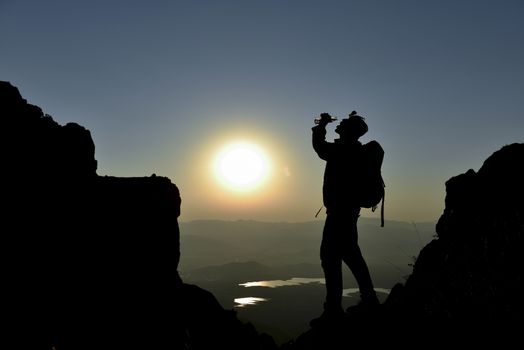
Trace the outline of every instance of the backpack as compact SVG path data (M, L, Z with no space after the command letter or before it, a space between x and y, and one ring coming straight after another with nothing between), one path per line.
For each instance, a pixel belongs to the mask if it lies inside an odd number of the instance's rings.
M381 168L384 156L384 151L380 144L377 141L373 140L362 146L362 160L360 184L359 186L360 204L361 208L370 208L374 212L378 206L378 205L382 200L381 213L381 227L384 227L384 209L385 187L381 172Z

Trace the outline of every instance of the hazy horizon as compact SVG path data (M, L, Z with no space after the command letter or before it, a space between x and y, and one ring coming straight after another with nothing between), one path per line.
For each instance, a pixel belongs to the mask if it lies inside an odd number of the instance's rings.
M320 217L318 218L299 220L295 221L289 220L262 220L246 218L230 219L225 219L201 218L197 218L189 220L179 220L178 222L181 224L185 223L202 222L210 221L225 222L240 222L244 221L248 222L253 221L251 222L269 223L296 224L316 222L323 222L325 219L325 217ZM385 218L385 222L395 223L416 224L436 224L439 218L438 216L435 220L421 221L408 221L389 219ZM372 220L380 223L380 218L370 217L363 217L359 219L359 224L361 224L363 220Z
M283 266L307 263L320 268L319 250L323 227L323 220L295 223L273 222L263 222L248 220L227 221L223 220L198 220L189 222L180 222L180 236L181 252L180 271L186 271L208 266L218 266L234 262L247 262L251 261L270 266ZM359 241L362 249L371 265L385 265L392 275L399 275L394 265L407 266L428 241L435 237L435 223L386 222L385 227L380 227L380 221L364 218L359 221Z
M181 221L204 219L282 221L299 222L311 220L322 204L321 192L324 164L310 147L313 118L326 111L342 119L354 109L366 118L370 130L361 141L378 140L386 151L382 170L386 186L386 219L410 222L435 222L444 209L445 180L471 169L478 170L486 158L506 144L523 141L524 119L524 2L515 0L459 1L334 1L163 1L141 2L91 0L87 2L66 1L4 0L0 2L0 79L10 81L30 103L39 106L59 123L76 122L90 130L97 149L98 174L125 177L159 175L169 177L180 189L182 200ZM260 157L253 165L257 172L238 177L238 169L228 165L233 155L222 150L241 141L251 145L235 154L234 161ZM377 218L380 213L363 210L362 216ZM336 138L331 124L327 136L330 141ZM252 145L257 151L246 155ZM243 182L253 181L248 189Z

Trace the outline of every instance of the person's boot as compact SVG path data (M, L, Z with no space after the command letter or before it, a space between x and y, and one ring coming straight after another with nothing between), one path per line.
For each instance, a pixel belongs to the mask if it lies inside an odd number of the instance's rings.
M375 292L373 291L374 292L363 294L361 294L361 299L360 303L365 304L371 306L376 306L380 305L380 302Z
M314 328L322 326L335 324L340 323L344 316L344 311L340 305L336 306L329 306L324 302L324 310L322 314L318 317L310 321L310 326Z
M358 304L351 306L345 310L347 311L345 312L359 311L370 312L377 310L380 306L380 302L375 292L374 291L370 293L361 293L361 299L358 303Z

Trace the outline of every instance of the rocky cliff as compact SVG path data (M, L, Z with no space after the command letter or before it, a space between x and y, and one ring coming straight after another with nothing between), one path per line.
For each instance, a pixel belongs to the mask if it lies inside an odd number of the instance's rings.
M215 347L234 349L271 348L275 345L269 337L259 336L253 328L238 321L233 313L222 308L211 294L195 286L183 284L176 270L180 256L178 219L181 201L178 188L167 178L158 176L135 178L122 178L96 175L95 147L89 131L74 122L61 126L38 107L28 103L10 83L0 81L0 114L2 122L3 169L2 174L2 232L1 236L2 260L2 324L6 325L0 343L12 349L180 349L207 349Z
M503 147L488 158L477 172L470 170L447 181L446 190L445 209L436 226L438 237L422 250L414 267L414 271L403 288L399 287L392 293L390 305L394 308L398 305L407 310L415 317L438 319L442 322L490 324L517 323L522 321L523 272L520 266L524 234L524 167L524 144L515 143Z

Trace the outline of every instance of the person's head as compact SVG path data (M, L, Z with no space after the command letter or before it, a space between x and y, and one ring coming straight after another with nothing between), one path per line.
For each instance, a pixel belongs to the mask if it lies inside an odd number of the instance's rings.
M362 136L368 131L368 127L364 120L364 118L356 114L352 114L347 118L342 120L336 128L335 131L337 133L342 137L340 138L354 139L356 140Z

